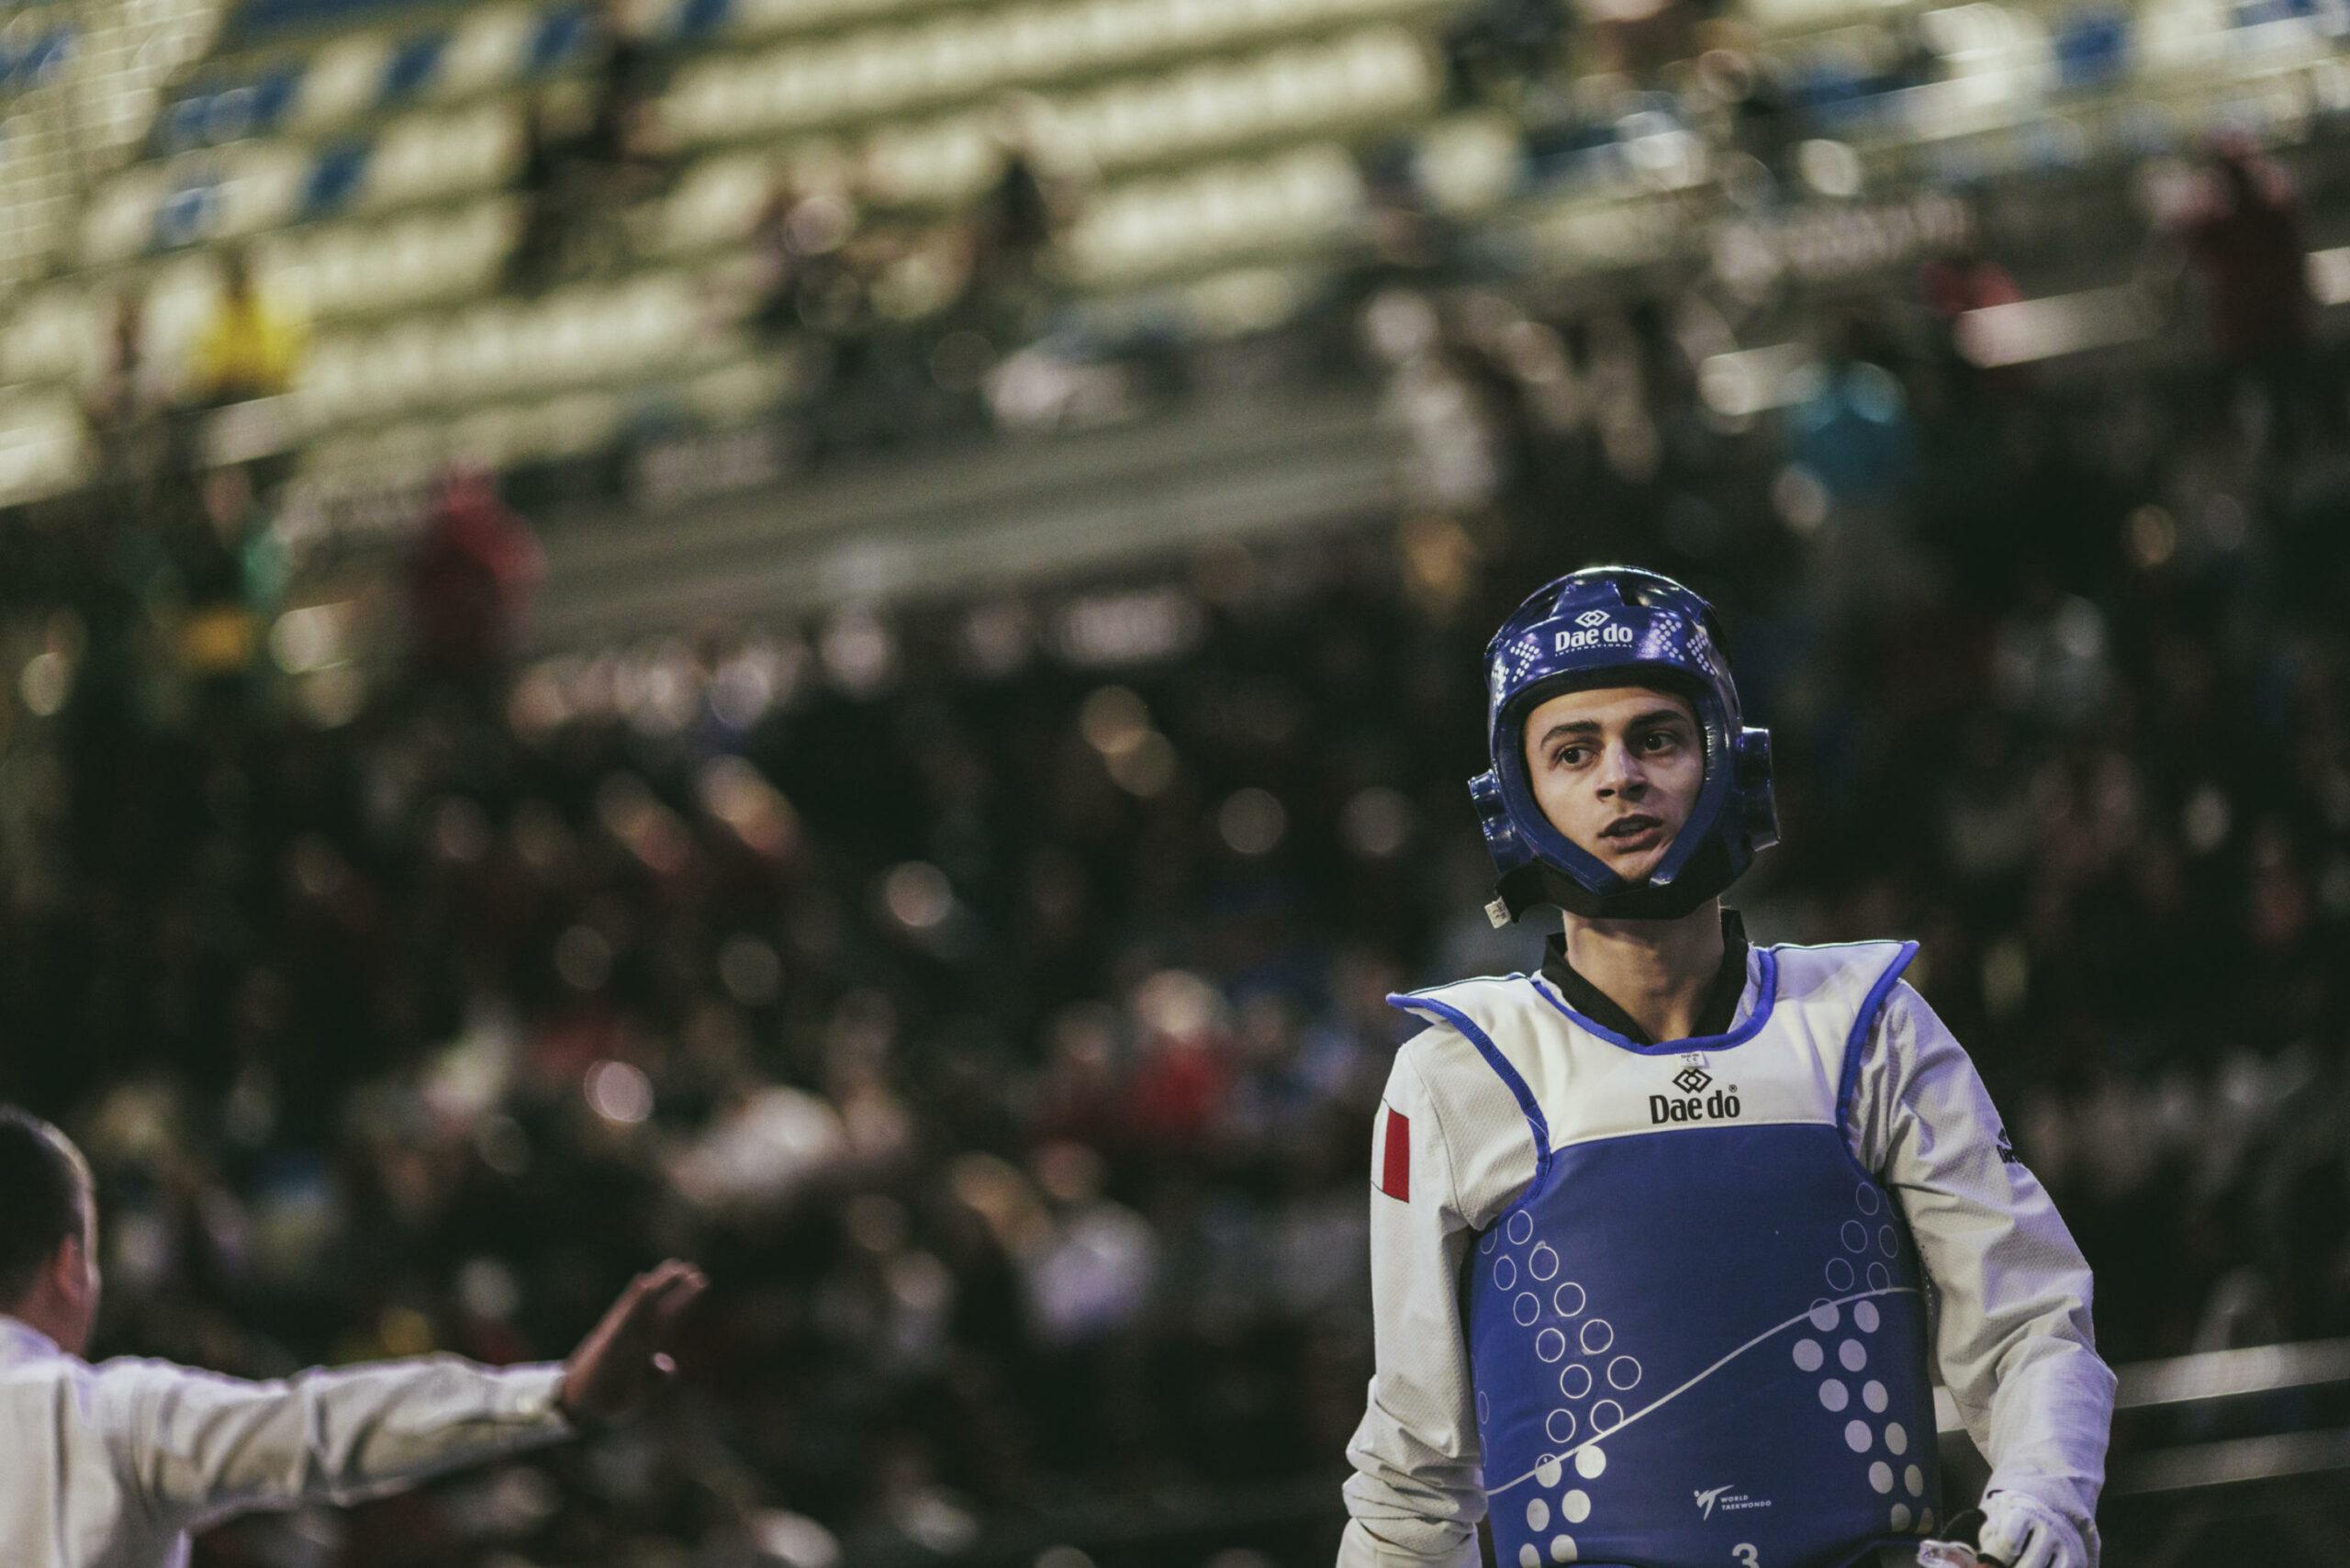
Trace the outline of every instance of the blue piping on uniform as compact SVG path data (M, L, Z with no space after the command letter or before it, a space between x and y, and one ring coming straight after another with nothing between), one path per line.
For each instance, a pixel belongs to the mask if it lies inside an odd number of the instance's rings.
M1514 1094L1528 1122L1534 1140L1537 1163L1536 1178L1528 1190L1528 1197L1541 1191L1551 1163L1550 1137L1547 1122L1528 1085L1509 1062L1490 1036L1463 1013L1449 1004L1411 993L1397 993L1387 996L1387 1002L1403 1010L1424 1009L1443 1018L1468 1039Z
M1768 947L1755 948L1759 961L1756 1007L1746 1020L1727 1034L1663 1041L1648 1046L1639 1044L1578 1013L1535 977L1528 977L1529 982L1542 999L1578 1027L1625 1050L1646 1056L1678 1054L1685 1051L1731 1049L1751 1039L1769 1020L1776 1003L1777 968L1774 949Z
M1846 1040L1836 1103L1836 1126L1848 1159L1862 1177L1875 1185L1878 1178L1863 1167L1852 1150L1849 1126L1857 1087L1857 1078L1865 1042L1891 991L1919 949L1917 941L1903 942L1899 953L1870 988Z

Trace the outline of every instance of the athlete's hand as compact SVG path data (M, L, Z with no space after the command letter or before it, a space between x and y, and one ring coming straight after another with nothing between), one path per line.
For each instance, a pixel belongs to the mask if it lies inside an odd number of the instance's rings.
M2050 1506L2022 1494L2003 1491L1990 1494L1983 1500L1984 1522L1977 1534L1977 1553L1985 1564L1998 1563L2007 1568L2088 1568L2088 1553L2079 1530Z
M619 1419L637 1407L677 1371L672 1351L680 1318L707 1287L707 1279L690 1263L671 1260L635 1278L566 1361L557 1400L561 1410L575 1425L593 1427Z

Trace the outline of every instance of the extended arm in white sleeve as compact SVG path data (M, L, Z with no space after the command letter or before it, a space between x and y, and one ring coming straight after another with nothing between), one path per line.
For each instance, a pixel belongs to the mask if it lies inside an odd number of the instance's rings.
M116 1464L129 1484L155 1508L196 1529L234 1513L319 1501L349 1503L471 1462L494 1459L564 1437L573 1430L556 1405L564 1368L555 1363L496 1371L453 1356L437 1355L305 1372L283 1381L249 1382L152 1361L119 1360L98 1365L95 1382Z
M1458 1285L1473 1232L1460 1212L1452 1159L1440 1115L1407 1047L1398 1054L1374 1127L1371 1237L1376 1363L1365 1415L1347 1452L1355 1471L1343 1487L1349 1518L1338 1556L1341 1568L1472 1568L1479 1559L1476 1529L1485 1506ZM1408 1195L1392 1196L1393 1176L1401 1173ZM1408 1140L1391 1165L1390 1138Z
M2099 1550L2093 1517L2104 1480L2116 1379L2093 1348L2091 1271L2042 1185L2015 1156L1998 1113L1968 1055L1919 994L1905 982L1889 995L1862 1069L1855 1114L1862 1159L1893 1190L1901 1204L1938 1295L1937 1356L1943 1378L1975 1445L1992 1466L1986 1491L2024 1493L2076 1526L2093 1568Z

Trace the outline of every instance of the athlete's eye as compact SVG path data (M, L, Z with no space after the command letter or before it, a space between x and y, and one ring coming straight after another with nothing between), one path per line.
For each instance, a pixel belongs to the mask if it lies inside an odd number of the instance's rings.
M1572 745L1561 747L1551 757L1553 766L1579 766L1586 755L1586 748L1579 745Z

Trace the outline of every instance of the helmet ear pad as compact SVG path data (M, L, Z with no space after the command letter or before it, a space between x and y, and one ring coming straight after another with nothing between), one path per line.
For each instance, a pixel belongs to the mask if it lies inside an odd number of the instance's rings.
M1780 840L1775 803L1771 739L1768 730L1746 727L1740 731L1734 745L1734 797L1741 814L1745 840L1752 852L1774 846Z

